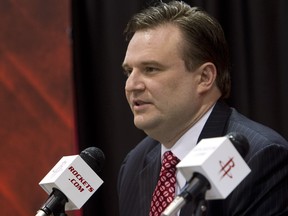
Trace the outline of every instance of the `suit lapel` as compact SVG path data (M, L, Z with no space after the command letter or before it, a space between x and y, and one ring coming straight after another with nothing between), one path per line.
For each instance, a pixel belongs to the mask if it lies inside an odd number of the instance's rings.
M204 127L198 139L198 143L201 139L205 138L208 138L222 136L226 135L228 121L232 111L233 110L224 103L225 102L219 101L215 104L215 105L213 110L212 110L211 114L208 119L204 126Z
M230 107L227 106L224 102L218 101L215 105L207 121L204 126L198 139L198 142L202 139L206 138L223 136L226 135L228 121L232 111ZM191 216L193 211L191 203L189 205L189 203L182 208L180 216Z
M146 216L149 215L151 200L154 189L157 183L160 170L161 166L161 145L159 144L154 147L146 156L144 164L144 167L139 176L140 198L139 197L140 205L142 210L141 211L142 216Z

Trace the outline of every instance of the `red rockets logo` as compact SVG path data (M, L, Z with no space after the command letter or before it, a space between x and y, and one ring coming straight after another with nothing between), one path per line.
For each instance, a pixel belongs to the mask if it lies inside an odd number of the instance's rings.
M221 175L221 179L222 179L226 176L230 178L233 178L233 176L231 172L231 171L235 166L235 164L233 160L233 157L229 159L226 163L221 161L219 161L220 166L221 168L219 172Z

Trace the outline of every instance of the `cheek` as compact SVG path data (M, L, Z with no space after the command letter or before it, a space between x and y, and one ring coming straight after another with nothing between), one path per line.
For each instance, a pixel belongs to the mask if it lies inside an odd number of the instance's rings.
M185 82L187 81L179 83L172 85L171 86L170 90L167 94L167 100L169 100L169 103L177 109L181 109L186 110L187 108L189 109L194 106L195 103L197 103L197 89L193 83L191 82Z
M194 95L193 91L191 87L183 86L182 84L182 86L177 83L171 83L168 85L164 86L156 92L155 93L155 98L157 98L160 103L161 100L161 105L162 109L166 110L175 111L183 108L190 105L193 100L194 96Z
M197 89L195 88L195 84L187 79L188 80L176 80L176 79L172 82L168 83L165 87L167 91L167 94L170 94L172 97L172 95L176 97L188 97L194 94L196 94L195 93Z

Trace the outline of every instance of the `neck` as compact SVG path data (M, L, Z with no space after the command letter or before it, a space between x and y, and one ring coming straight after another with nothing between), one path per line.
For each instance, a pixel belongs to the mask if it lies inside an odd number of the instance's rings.
M213 103L209 103L203 106L199 109L199 111L191 121L186 125L179 130L179 127L175 128L176 127L170 128L172 130L167 130L161 134L158 134L158 136L152 137L157 140L161 143L167 148L169 149L173 147L178 140L190 129L208 112L215 103L214 101Z

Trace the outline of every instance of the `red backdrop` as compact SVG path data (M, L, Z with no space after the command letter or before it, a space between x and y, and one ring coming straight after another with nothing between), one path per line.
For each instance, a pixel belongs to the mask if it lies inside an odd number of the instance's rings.
M0 0L0 7L0 140L0 199L1 215L10 216L33 216L48 196L40 187L38 183L62 156L76 154L75 129L73 103L73 85L71 65L71 42L69 37L70 17L70 8L69 1L50 0L46 1L32 0L28 1L6 0ZM80 215L80 212L67 212L68 215Z

